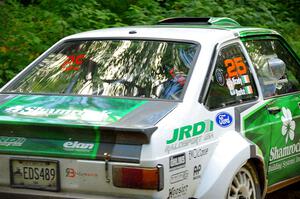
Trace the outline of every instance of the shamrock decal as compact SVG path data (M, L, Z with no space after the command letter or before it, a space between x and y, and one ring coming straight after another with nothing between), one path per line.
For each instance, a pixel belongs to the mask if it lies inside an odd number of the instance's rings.
M282 130L282 135L287 137L286 138L285 141L287 145L288 139L289 138L291 139L289 140L294 140L294 131L296 126L295 121L292 120L292 116L291 112L288 108L282 107L283 117L282 115L281 119L283 123Z

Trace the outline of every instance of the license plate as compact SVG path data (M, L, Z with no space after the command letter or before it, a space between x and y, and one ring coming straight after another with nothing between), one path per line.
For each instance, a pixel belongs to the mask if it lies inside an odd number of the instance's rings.
M10 159L10 167L11 185L12 187L25 188L52 191L59 191L60 187L59 182L59 166L57 161L42 160L22 159Z

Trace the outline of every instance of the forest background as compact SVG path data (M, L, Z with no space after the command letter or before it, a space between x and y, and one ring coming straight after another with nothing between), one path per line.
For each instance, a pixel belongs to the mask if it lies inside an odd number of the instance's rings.
M229 17L234 19L244 26L254 26L275 29L283 35L299 56L300 54L300 0L203 0L92 0L0 0L0 87L4 84L36 58L44 51L60 39L65 36L79 32L96 29L134 25L154 24L162 19L170 17L186 17L190 16L197 17L209 16L222 17Z

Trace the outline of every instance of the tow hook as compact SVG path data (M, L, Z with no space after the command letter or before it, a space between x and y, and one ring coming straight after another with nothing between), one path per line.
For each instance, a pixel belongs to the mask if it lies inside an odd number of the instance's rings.
M108 167L108 163L110 160L110 154L108 153L104 153L105 165L106 182L109 183L110 183Z

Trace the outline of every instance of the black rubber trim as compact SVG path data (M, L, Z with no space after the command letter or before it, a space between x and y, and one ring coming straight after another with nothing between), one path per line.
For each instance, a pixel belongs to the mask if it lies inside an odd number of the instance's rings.
M159 174L159 182L158 191L160 191L164 189L164 169L163 165L160 164L158 165L157 166Z
M241 118L242 120L241 115L241 113L246 110L250 108L259 102L257 101L253 102L248 103L250 104L244 104L240 106L234 107L235 123L235 131L240 132L241 130L241 121L242 123Z
M195 17L177 17L175 18L170 18L164 19L158 22L157 24L160 25L177 25L187 24L204 25L213 25L209 22L210 18L208 17L199 18Z
M125 36L111 37L104 37L98 36L100 37L84 37L67 39L65 38L59 41L52 46L46 51L47 53L39 57L31 63L23 70L19 73L17 77L12 81L5 84L1 92L2 94L29 95L48 95L52 96L54 93L20 93L8 91L13 87L22 79L45 58L50 54L61 47L63 45L68 42L78 41L107 40L136 40L145 41L143 40L152 41L173 42L184 43L188 43L193 44L197 46L197 50L193 60L193 63L189 70L185 84L181 94L180 99L176 100L160 99L145 98L137 97L128 97L110 96L88 95L81 95L81 96L110 98L133 99L139 99L151 101L165 101L178 102L182 102L184 96L195 66L195 64L198 59L199 54L201 49L200 43L194 40L182 39L169 39L153 37L129 37ZM79 96L76 94L72 94L56 93L55 96ZM47 52L50 48L51 50Z
M100 127L101 137L101 142L113 143L130 144L135 144L139 145L144 144L149 144L151 139L152 134L154 133L157 128L157 127L152 126L154 127L137 128L133 128L113 127ZM127 136L133 135L137 136L137 139L133 141L135 142L130 143L125 141L119 140L118 140L117 136L119 135L123 135L123 138L125 135L129 135Z
M251 146L250 144L250 157L252 158L256 158L257 157L256 154L256 146L252 144Z
M217 52L217 48L219 44L217 43L215 46L210 60L209 67L206 74L203 86L202 85L202 89L199 97L199 101L200 103L204 103L206 99L205 95L207 94L209 87L208 89L210 82L209 83L210 77L213 72L214 66L213 66L217 58L216 54Z
M96 128L93 126L81 126L79 127L50 124L45 125L31 124L0 124L0 136L7 136L31 138L42 139L58 139L56 140L67 138L65 139L73 138L73 140L84 141L95 141L95 133L101 133L101 142L111 143L130 144L139 145L146 144L150 143L150 140L153 133L158 127L134 128L129 128L107 127L100 127ZM136 139L131 141L125 138L125 136L135 137ZM44 132L52 132L50 133L42 133Z

